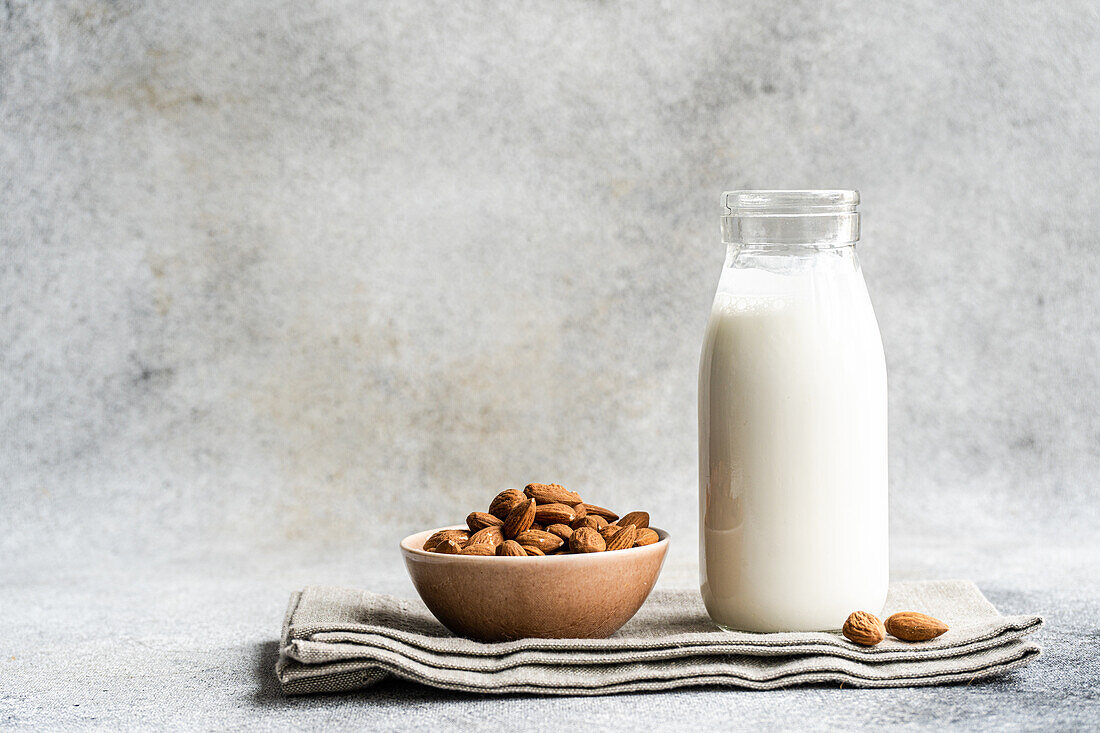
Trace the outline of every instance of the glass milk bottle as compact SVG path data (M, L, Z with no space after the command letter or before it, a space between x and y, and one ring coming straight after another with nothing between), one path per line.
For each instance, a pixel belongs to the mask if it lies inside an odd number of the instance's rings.
M887 395L885 359L878 327L855 250L859 236L858 191L734 191L723 194L722 236L728 250L705 335L699 376L700 482L700 560L702 597L713 620L727 629L768 632L838 629L855 609L879 614L885 602L888 578Z

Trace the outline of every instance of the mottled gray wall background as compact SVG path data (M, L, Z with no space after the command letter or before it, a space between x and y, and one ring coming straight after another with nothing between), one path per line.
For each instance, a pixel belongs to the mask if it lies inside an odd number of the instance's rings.
M1026 567L1040 583L1089 576L1097 567L1100 418L1097 233L1100 229L1100 13L1095 3L615 2L474 3L8 2L0 8L0 549L8 568L192 562L245 556L256 549L291 565L324 557L397 559L392 546L406 532L459 519L502 487L532 480L560 481L609 506L648 509L679 537L675 560L690 576L696 530L696 368L702 332L724 254L718 237L719 193L726 188L855 187L864 195L863 263L880 320L890 369L893 562L898 575L988 579Z

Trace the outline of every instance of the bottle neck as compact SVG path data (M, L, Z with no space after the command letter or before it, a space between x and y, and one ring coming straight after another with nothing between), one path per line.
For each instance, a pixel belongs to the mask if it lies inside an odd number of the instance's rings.
M860 239L860 217L856 210L860 200L857 190L738 190L725 192L722 197L724 212L721 222L723 242L747 245L793 245L822 247L826 248L854 243Z
M838 256L854 256L856 242L839 244L835 243L827 244L814 242L810 243L727 243L727 254L734 255L769 257L807 257L821 254L832 253Z
M854 243L821 246L817 244L750 244L728 243L725 267L739 269L758 269L780 274L815 271L819 272L855 270L859 270L859 264Z
M819 214L775 214L729 215L721 217L722 242L733 245L759 247L796 247L826 249L849 246L860 239L860 215L855 212Z

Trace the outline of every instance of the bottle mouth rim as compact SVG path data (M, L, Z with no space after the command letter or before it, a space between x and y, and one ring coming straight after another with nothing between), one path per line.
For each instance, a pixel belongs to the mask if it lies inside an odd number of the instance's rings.
M812 246L818 248L829 248L856 242L860 237L860 214L855 210L861 198L857 190L736 190L725 192L722 197L725 213L721 218L722 241L729 244L766 246L774 244Z
M860 201L860 193L856 190L736 190L724 192L722 196L725 217L809 216L818 215L854 214Z

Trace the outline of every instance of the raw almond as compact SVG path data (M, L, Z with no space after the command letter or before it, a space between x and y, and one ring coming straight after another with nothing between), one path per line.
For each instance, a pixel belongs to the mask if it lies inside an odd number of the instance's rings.
M439 544L444 540L449 539L453 539L461 545L465 544L469 537L469 533L464 530L450 529L445 529L437 532L430 536L421 549L428 551L434 551Z
M475 533L480 530L490 526L502 526L503 520L489 513L481 512L473 512L468 515L466 521L470 531Z
M893 636L906 641L925 641L933 639L948 631L949 627L941 621L933 617L916 612L900 612L892 615L885 620L885 630Z
M622 550L633 547L637 534L637 528L633 525L627 525L614 534L614 535L606 544L606 551Z
M544 525L559 524L568 524L576 520L576 513L569 505L557 503L543 504L536 507L535 521Z
M524 491L525 495L535 500L539 504L563 503L571 506L582 501L581 497L576 493L568 490L557 484L541 484L533 483L527 485Z
M537 522L533 522L530 529L540 530L541 531L545 531L545 525L542 524L536 521Z
M621 528L616 522L605 526L598 530L601 535L607 541L617 533Z
M516 536L515 541L525 547L530 546L537 547L545 553L559 549L564 544L564 540L555 534L544 531L536 530L528 530Z
M581 519L585 517L587 513L587 509L583 503L578 503L572 506L577 519Z
M639 547L654 544L659 541L659 535L653 530L648 528L644 528L638 530L634 546Z
M854 643L864 646L873 646L881 642L885 638L886 630L884 624L875 615L861 611L852 613L844 623L842 631L843 635Z
M605 508L586 503L584 506L588 515L595 515L603 517L606 521L615 521L619 516L614 512Z
M529 556L542 556L546 554L543 550L536 546L532 545L521 545L521 547L525 552Z
M575 529L585 526L595 529L598 531L607 526L607 520L600 516L590 514L581 519L576 520L570 525Z
M488 556L495 556L496 552L496 547L488 543L471 543L457 553L460 555Z
M618 520L617 523L621 526L633 525L639 529L649 528L649 513L642 511L635 511L629 513Z
M605 541L595 529L588 527L581 527L574 532L570 540L569 545L572 552L579 553L603 552L606 547Z
M457 554L462 550L462 546L458 544L455 540L449 539L445 539L437 545L434 551L441 554Z
M490 546L494 549L501 544L504 540L502 529L500 526L490 526L482 529L470 536L467 545L478 544L486 544Z
M516 542L512 540L507 540L501 544L497 552L502 556L526 556L527 554L525 550Z
M526 500L525 494L517 489L506 489L498 494L490 504L488 512L493 515L502 520L506 519L511 510L518 504Z
M517 504L509 514L503 525L503 534L508 539L513 539L519 534L530 529L534 519L536 504L535 499L528 499L527 501Z
M561 537L564 541L568 542L574 530L566 524L554 524L547 527L546 531Z

